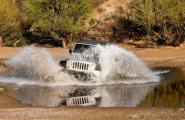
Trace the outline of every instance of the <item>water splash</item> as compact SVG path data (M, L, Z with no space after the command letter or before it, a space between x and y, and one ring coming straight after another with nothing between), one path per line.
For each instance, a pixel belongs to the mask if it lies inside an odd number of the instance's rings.
M61 81L64 81L62 82L74 80L74 78L66 73L65 73L60 70L64 69L56 62L48 51L44 48L38 48L34 46L28 46L30 47L25 47L20 50L20 52L5 62L5 63L8 67L10 70L9 76L12 78L13 77L24 78L30 80L37 80L39 83L41 79L42 82Z
M26 82L36 84L35 79L39 84L45 82L50 82L50 84L54 84L58 83L58 86L69 85L91 85L114 84L118 83L121 84L137 84L151 82L158 82L159 78L146 66L144 62L137 57L132 53L126 50L114 45L104 45L106 46L97 45L96 47L88 50L80 54L73 55L70 59L74 59L84 61L92 61L101 66L102 70L99 77L94 79L93 84L91 81L85 83L77 81L74 77L65 72L62 71L63 68L56 62L48 51L44 48L39 48L34 46L30 46L22 48L18 54L6 61L6 64L11 71L9 74L11 80L8 80L5 76L1 77L1 82L6 80L9 83L14 80L17 81L17 78L22 80L18 82L26 84ZM135 77L138 79L133 80L126 78L129 77ZM116 78L119 78L116 82Z
M132 53L126 50L114 45L110 45L102 46L100 45L95 48L99 50L97 50L99 53L99 62L102 68L102 71L101 76L103 80L106 80L110 78L112 79L116 76L123 76L121 77L127 76L145 78L152 81L152 80L157 81L158 81L158 78L154 74L145 64L142 60L137 57Z
M93 81L85 82L81 82L77 80L66 72L63 72L63 68L59 64L45 48L39 48L34 46L30 46L22 48L19 53L14 56L5 62L9 70L8 72L0 74L0 83L10 84L14 84L18 86L18 90L14 90L19 93L12 93L12 96L16 99L25 103L34 105L35 106L48 106L53 107L58 106L61 99L59 96L68 97L70 92L71 94L77 86L95 86L108 85L131 84L140 84L154 82L158 82L160 78L146 66L144 62L137 57L132 53L126 50L114 45L104 45L106 46L97 45L96 47L87 50L80 54L73 55L70 59L85 61L90 61L100 65L102 70L99 77L95 77ZM110 91L106 89L102 92L95 93L105 97L104 101L113 94L108 95L106 92L106 95L104 91ZM106 104L111 103L106 101L102 106ZM133 106L136 105L136 102L133 104L129 103ZM142 96L144 96L145 92ZM111 104L112 107L112 101Z
M116 79L120 80L124 83L128 83L128 80L127 82L123 81L126 79L126 80L130 77L138 79L138 78L141 79L141 80L133 82L132 80L130 84L135 83L141 83L146 82L144 83L151 82L158 82L159 80L158 76L152 71L148 68L144 62L131 52L127 51L127 50L122 48L115 45L104 45L106 46L99 45L95 46L97 47L93 47L87 50L80 54L75 54L69 59L80 61L87 61L94 62L99 65L101 66L101 70L99 78L94 78L96 79L95 81L100 84L102 83L106 84L111 82L112 83L116 82Z

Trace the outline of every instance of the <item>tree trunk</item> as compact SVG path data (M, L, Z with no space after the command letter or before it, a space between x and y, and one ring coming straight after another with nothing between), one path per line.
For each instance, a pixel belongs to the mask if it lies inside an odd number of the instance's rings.
M156 7L157 9L156 1L154 0L152 0L153 4L154 17L155 21L155 25L159 24L157 22L157 12Z
M65 40L63 38L59 38L61 39L62 46L63 48L67 48Z
M0 37L0 47L4 46L3 45L3 40L1 36Z

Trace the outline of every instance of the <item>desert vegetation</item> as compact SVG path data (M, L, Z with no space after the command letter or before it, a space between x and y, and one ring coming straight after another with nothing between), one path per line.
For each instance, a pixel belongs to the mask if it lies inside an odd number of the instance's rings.
M53 0L0 0L0 37L3 41L3 46L21 46L34 43L42 45L45 44L51 44L55 46L61 46L65 47L69 43L81 37L88 36L88 32L92 27L95 31L94 33L100 34L107 39L111 39L112 42L123 42L126 40L144 40L154 45L163 45L178 46L185 41L185 10L184 6L185 2L184 0L132 0L128 5L126 10L119 6L115 14L107 15L103 23L100 21L95 19L91 16L91 12L100 5L107 0ZM105 25L107 28L104 30L100 30L95 27L99 24ZM101 13L103 8L97 10ZM87 19L90 15L93 19ZM114 21L113 25L110 21ZM93 37L96 38L96 35Z
M184 6L185 2L184 0L132 0L129 6L130 10L125 12L122 8L118 8L118 14L115 18L117 25L116 29L114 31L117 36L122 36L123 38L139 40L137 39L144 39L157 45L164 45L177 46L181 44L185 39L185 10Z
M79 34L83 33L84 29L83 27L84 21L92 9L93 5L92 0L70 0L72 1L64 0L33 0L0 0L0 15L1 13L0 19L1 23L0 24L0 35L3 39L6 46L21 46L25 44L34 43L44 43L51 42L56 45L63 45L67 41L69 37L74 37Z

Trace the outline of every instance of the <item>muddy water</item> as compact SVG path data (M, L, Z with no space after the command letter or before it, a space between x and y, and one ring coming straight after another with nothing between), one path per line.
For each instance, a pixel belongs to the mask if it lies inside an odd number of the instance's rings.
M163 80L160 84L155 87L152 91L150 91L140 104L137 106L144 107L185 107L185 71L184 71L179 68L171 68L171 72L170 72L167 74L163 74L161 77ZM169 69L167 68L161 68L164 69Z
M79 54L75 53L68 57L69 60L82 61L89 61L95 63L100 64L101 68L100 74L92 75L90 74L87 80L83 81L81 77L76 78L72 75L65 71L66 70L57 63L59 63L46 49L33 46L29 46L22 48L19 53L4 62L9 71L0 74L0 83L2 83L6 86L9 85L9 96L23 103L29 104L33 106L38 106L57 107L66 104L66 99L77 96L86 96L87 100L85 99L86 103L90 100L96 100L93 98L102 99L97 106L110 107L135 107L143 100L150 90L154 88L156 84L150 84L155 81L158 84L159 81L158 76L153 73L147 66L144 62L131 52L119 47L115 45L97 45L95 48L87 50ZM73 104L79 103L79 101L85 101L78 99L77 103L74 99ZM94 72L94 70L89 72ZM89 79L93 79L89 81Z
M1 86L5 87L8 92L8 94L11 98L26 104L29 104L33 106L37 106L56 107L62 106L60 101L64 98L79 96L93 95L97 95L101 97L101 102L97 105L100 107L185 107L185 79L184 81L185 73L181 69L175 68L156 68L153 70L162 72L160 76L162 81L159 83L134 84L130 85L119 84L115 85L87 86L60 86L51 87L47 86L31 85L17 85L8 83L1 84Z
M84 86L74 86L58 87L52 88L54 87L46 87L33 85L19 86L9 86L9 96L23 103L30 104L33 106L39 106L56 107L61 106L60 102L63 98L81 96L92 95L97 94L101 97L101 101L99 105L97 106L102 107L136 107L145 97L150 90L152 90L155 85L156 84L146 84L142 85L119 85L97 86L86 87Z

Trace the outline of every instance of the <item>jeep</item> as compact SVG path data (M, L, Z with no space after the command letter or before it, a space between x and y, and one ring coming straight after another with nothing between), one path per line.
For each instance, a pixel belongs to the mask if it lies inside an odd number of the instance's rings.
M73 75L76 79L88 81L91 80L91 77L94 76L98 77L101 70L100 64L99 66L98 62L98 55L96 54L91 54L94 55L89 57L87 53L87 57L85 57L82 55L84 52L89 51L96 47L97 44L92 44L80 43L76 43L74 49L69 49L70 57L68 59L62 60L61 59L60 64L63 68L63 71Z

